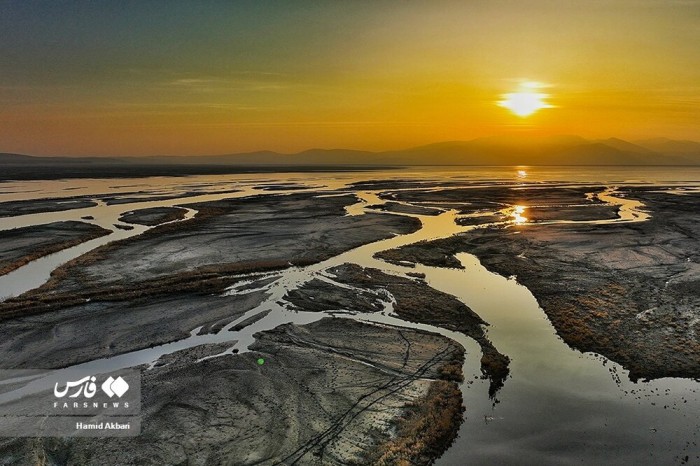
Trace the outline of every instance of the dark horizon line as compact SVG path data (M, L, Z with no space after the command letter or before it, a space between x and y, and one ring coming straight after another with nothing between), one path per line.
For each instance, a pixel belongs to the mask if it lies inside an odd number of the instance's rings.
M314 151L344 151L371 154L386 154L413 150L441 144L460 143L470 143L484 140L513 139L521 138L525 140L530 137L534 140L539 139L543 141L552 138L562 138L566 137L579 138L590 143L601 143L612 140L616 140L635 145L644 142L659 140L670 142L691 143L700 145L700 141L688 139L675 139L662 136L630 140L624 139L614 136L592 139L582 137L574 134L538 135L501 135L483 136L470 139L437 141L420 145L395 149L381 150L374 150L354 149L339 147L328 148L318 147L312 147L294 152L281 152L270 149L262 149L237 152L231 152L212 154L182 154L178 155L168 154L135 155L131 154L91 155L68 155L64 154L38 155L22 152L8 152L0 151L0 155L12 155L39 158L72 158L76 159L87 158L127 158L131 159L144 158L158 158L219 157L246 155L264 153L285 156L292 156Z

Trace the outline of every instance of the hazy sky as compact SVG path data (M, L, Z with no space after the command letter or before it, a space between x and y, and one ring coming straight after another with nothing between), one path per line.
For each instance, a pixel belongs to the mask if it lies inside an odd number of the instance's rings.
M81 155L134 154L212 154L264 149L292 152L312 147L337 147L378 150L511 132L577 134L586 137L641 138L663 136L700 140L700 1L664 0L342 1L91 1L77 2L16 0L0 2L0 152ZM523 79L545 83L551 107L521 119L497 104L504 94L516 90Z

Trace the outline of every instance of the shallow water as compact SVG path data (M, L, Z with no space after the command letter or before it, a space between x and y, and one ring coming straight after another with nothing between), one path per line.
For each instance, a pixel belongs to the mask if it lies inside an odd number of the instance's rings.
M436 331L461 343L467 350L462 389L467 410L458 440L437 463L443 465L490 464L674 464L686 455L692 458L699 454L700 383L688 379L668 379L632 384L621 367L602 357L573 351L560 340L530 291L513 280L491 273L469 254L457 255L466 269L445 269L420 265L414 268L390 264L374 258L374 253L423 240L447 237L474 228L455 225L455 212L446 210L440 216L418 216L424 224L420 231L365 245L315 265L264 275L275 280L263 287L268 295L264 302L214 335L197 335L198 328L185 340L77 365L99 373L154 362L164 354L207 343L231 342L231 348L244 352L253 341L253 334L288 322L309 323L332 313L297 312L283 301L284 294L316 277L332 282L328 269L348 262L402 276L409 272L425 273L429 286L457 297L489 323L488 335L498 350L512 358L511 375L495 401L488 398L488 383L479 377L479 346L466 336L428 325L407 323L392 314L390 299L383 313L344 316L360 320ZM213 182L218 189L241 189L235 194L206 194L181 200L151 201L46 214L38 214L0 220L0 229L94 215L98 224L107 227L114 224L120 213L140 208L171 205L267 193L256 187L281 181L312 185L314 191L337 191L351 182L376 179L471 181L487 184L494 180L515 185L548 184L553 180L585 184L594 182L595 169L527 169L520 167L455 172L406 170L381 173L295 174L270 180L270 174L239 177L189 177L186 184L208 189ZM637 200L615 198L614 185L658 183L677 186L668 195L681 194L686 186L697 190L700 171L685 167L681 170L610 170L605 184L612 188L596 193L601 200L620 204L620 219L589 222L646 221L647 215ZM142 233L146 227L127 232L112 228L113 234L47 257L0 278L0 297L24 292L41 284L55 267L105 242ZM60 181L11 183L12 196L20 196L22 186L27 196L94 195L110 192L107 188L129 192L147 185L147 180L75 180L77 186L69 191ZM358 191L359 201L346 209L349 215L362 215L366 206L383 202L374 189ZM157 179L158 191L183 192L184 179ZM237 323L267 309L273 312L238 332L228 331ZM39 379L24 389L30 391L51 381ZM512 207L514 223L525 214ZM238 283L229 293L245 292Z
M632 464L671 464L675 456L698 451L697 443L700 411L700 384L691 380L666 378L646 383L631 383L624 368L604 358L572 350L557 337L552 326L529 291L514 280L488 273L473 255L461 254L457 256L466 268L464 274L435 269L428 280L433 287L456 295L489 323L488 336L499 350L511 357L511 375L497 396L498 402L494 403L484 396L484 388L470 386L465 392L466 419L460 431L460 438L437 464ZM427 269L419 266L418 271L426 273Z

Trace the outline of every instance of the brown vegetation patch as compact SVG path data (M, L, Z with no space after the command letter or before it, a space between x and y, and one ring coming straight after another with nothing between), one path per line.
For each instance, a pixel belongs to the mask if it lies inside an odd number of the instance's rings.
M489 325L470 308L453 296L433 289L423 282L385 274L377 269L366 269L356 265L345 264L331 270L339 282L376 290L386 290L395 298L394 311L401 319L411 322L428 324L462 333L472 338L479 344L484 355L481 368L483 376L490 381L489 393L492 398L503 385L509 374L509 358L498 351L487 337L482 326Z
M418 263L431 266L449 268L463 268L460 262L454 257L455 251L449 244L443 243L433 242L428 248L426 240L418 243L384 251L378 252L374 257L391 263L400 265L406 262L413 263Z
M456 384L442 380L438 380L431 383L426 397L411 405L405 410L404 415L396 422L397 436L393 439L379 446L374 456L368 460L368 464L385 465L425 465L430 464L451 445L457 435L458 427L461 423L464 409L462 405L462 395Z
M179 292L206 293L221 293L229 286L240 280L240 275L258 272L265 272L283 269L293 265L309 265L300 263L292 264L286 261L272 262L258 261L207 267L159 279L146 281L129 286L117 286L89 289L78 292L71 291L63 293L30 292L23 295L0 303L0 321L17 317L44 313L83 303L87 300L94 301L121 301L143 299L160 295L171 294L175 289Z

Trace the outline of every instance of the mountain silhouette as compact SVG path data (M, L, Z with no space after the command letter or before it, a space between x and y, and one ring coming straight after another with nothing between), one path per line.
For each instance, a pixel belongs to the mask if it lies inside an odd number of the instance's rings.
M700 165L700 143L692 141L681 141L662 138L631 142L616 138L600 140L588 140L578 136L564 135L560 136L493 136L464 141L447 141L400 150L376 152L340 149L311 149L292 154L264 151L219 155L182 156L112 157L36 157L19 154L0 154L0 165L60 165L64 164L129 165L208 165L231 166L399 166L441 165L448 166L575 165Z

